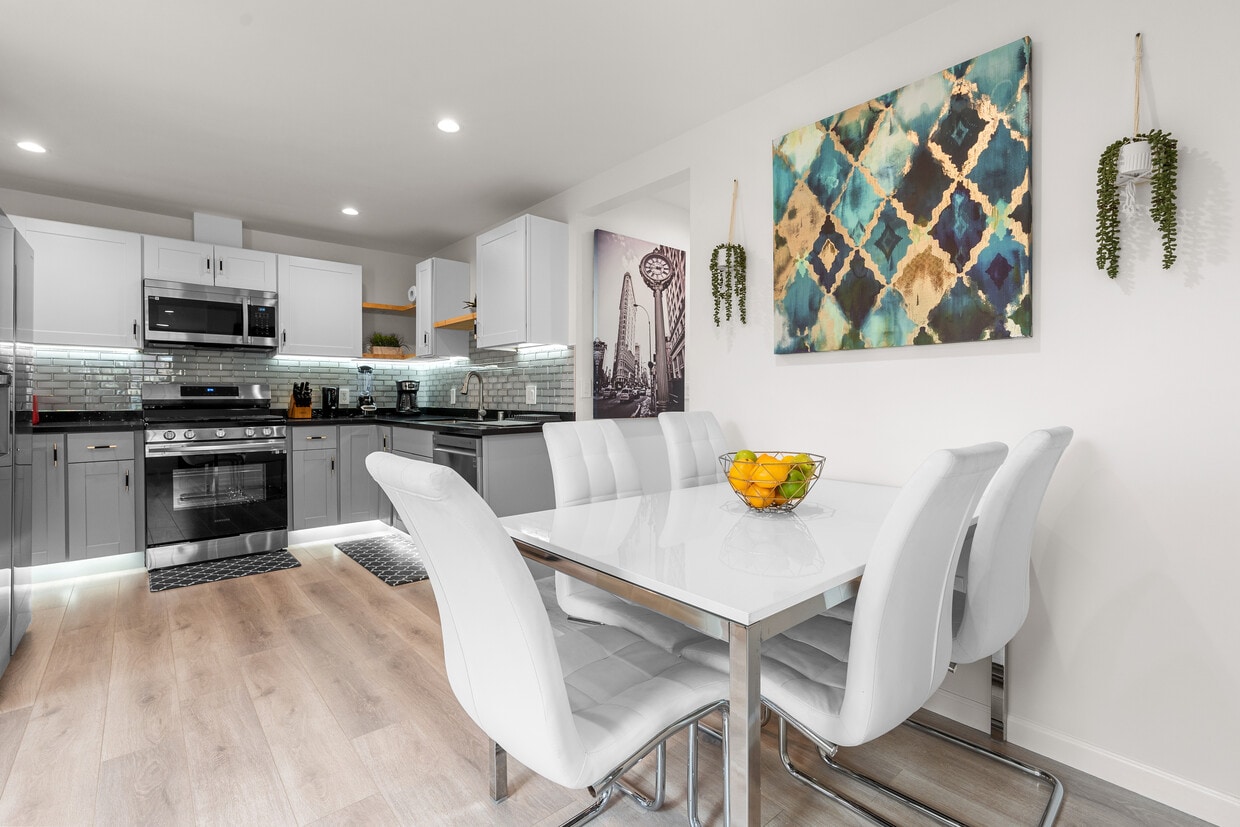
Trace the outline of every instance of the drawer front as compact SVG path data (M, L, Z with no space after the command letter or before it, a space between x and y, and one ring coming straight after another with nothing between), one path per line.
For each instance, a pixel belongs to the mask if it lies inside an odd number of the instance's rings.
M393 451L416 455L430 459L433 455L433 431L415 428L401 427L394 427L393 432Z
M338 442L336 425L324 426L288 427L288 432L290 436L291 449L295 451L325 449L336 449Z
M72 463L97 461L132 460L135 455L135 433L130 431L123 432L105 432L71 433L67 434L67 446L68 462Z

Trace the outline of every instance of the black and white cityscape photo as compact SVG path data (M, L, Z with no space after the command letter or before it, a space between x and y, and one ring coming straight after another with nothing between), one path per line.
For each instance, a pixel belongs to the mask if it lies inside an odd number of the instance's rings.
M684 411L685 349L686 251L602 230L595 230L595 336L593 346L593 409L595 418L655 417L662 411Z

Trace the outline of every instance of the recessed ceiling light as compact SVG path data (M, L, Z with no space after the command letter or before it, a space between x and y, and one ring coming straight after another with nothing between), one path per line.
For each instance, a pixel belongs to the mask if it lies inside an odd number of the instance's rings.
M345 207L340 211L344 214L350 216L355 216L359 215L359 211L353 207Z
M442 131L446 133L455 133L460 130L460 126L458 122L450 118L444 118L438 122L437 127Z
M17 143L17 146L22 149L34 153L45 153L47 150L41 145L33 141L22 141Z

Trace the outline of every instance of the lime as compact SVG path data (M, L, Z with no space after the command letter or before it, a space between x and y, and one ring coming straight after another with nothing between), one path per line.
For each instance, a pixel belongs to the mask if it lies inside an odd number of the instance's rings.
M747 450L742 450L735 453L734 458L734 462L754 462L757 460L757 456L753 451Z

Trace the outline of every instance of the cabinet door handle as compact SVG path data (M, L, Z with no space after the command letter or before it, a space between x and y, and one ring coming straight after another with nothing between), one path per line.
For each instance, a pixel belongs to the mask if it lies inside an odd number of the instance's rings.
M333 455L330 460L330 469L332 474L334 474L335 468L335 460L334 455Z
M87 450L93 450L116 449L118 446L115 444L111 444L107 445L95 445L87 446Z
M130 472L126 469L124 477L124 486L127 491L130 487Z
M382 450L386 452L388 450L387 439L386 435L384 435L382 441Z
M217 262L217 273L223 273L224 269L224 260L220 258Z
M325 435L317 435L313 436L306 436L306 440L310 441L313 440L322 440L326 438Z
M205 259L204 273L211 273L211 264L212 260L209 257Z
M424 344L428 344L428 332L424 332Z
M138 337L138 321L135 319L132 324L133 335L135 339Z
M287 330L283 328L281 338L281 345L285 344L287 339Z
M53 444L53 467L58 467L58 446L55 444Z

